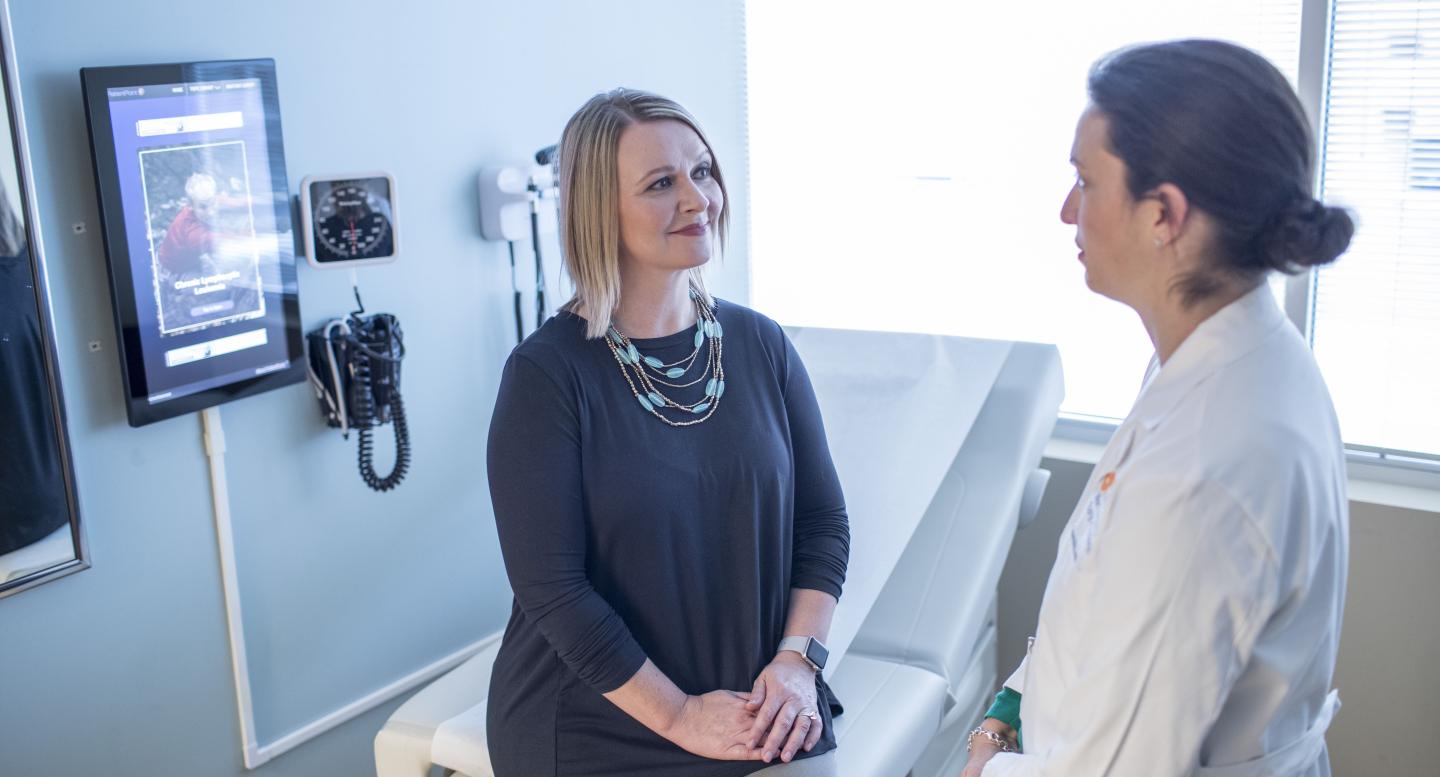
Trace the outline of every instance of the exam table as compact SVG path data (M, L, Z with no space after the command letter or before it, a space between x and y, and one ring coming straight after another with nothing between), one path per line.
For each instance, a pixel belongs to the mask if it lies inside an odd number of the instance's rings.
M845 493L851 524L851 559L845 589L831 626L826 677L846 711L834 720L841 777L934 777L956 773L965 758L965 737L986 708L997 683L995 609L996 587L1016 529L1033 517L1050 475L1038 466L1064 394L1059 356L1054 346L939 336L802 328L786 329L808 368L824 418L832 454ZM492 777L485 741L486 696L501 634L496 633L478 653L410 698L395 711L375 739L377 777L428 777L434 767L468 777Z

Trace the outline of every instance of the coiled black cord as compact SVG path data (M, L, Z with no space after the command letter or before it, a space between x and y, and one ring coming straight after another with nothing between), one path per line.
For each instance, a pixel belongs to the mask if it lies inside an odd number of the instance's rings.
M397 391L392 397L392 418L395 430L396 450L395 463L390 474L383 478L379 477L373 466L373 427L360 428L358 440L358 457L360 473L366 484L374 490L384 492L393 489L403 481L410 463L410 444L404 406L400 396Z
M384 353L373 349L359 337L355 337L353 345L357 353L351 364L353 373L352 384L363 388L355 393L352 414L358 428L358 461L361 477L369 487L376 491L383 492L393 489L403 481L410 463L410 443L402 399L397 387L388 391L388 401L395 429L396 451L395 463L390 474L382 478L374 469L373 458L374 452L373 429L379 420L375 416L375 397L373 389L373 361L398 361L404 354L403 341L399 341L398 324L383 329L399 344L400 356L392 356L393 349L387 346ZM371 325L356 317L352 331L358 333L368 330ZM398 383L398 372L394 376Z

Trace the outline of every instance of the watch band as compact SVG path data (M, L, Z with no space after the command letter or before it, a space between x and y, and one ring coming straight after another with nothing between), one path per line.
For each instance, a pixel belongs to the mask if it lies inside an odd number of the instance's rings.
M776 652L791 651L799 653L815 672L823 670L828 653L828 651L820 641L811 636L791 636L782 638Z

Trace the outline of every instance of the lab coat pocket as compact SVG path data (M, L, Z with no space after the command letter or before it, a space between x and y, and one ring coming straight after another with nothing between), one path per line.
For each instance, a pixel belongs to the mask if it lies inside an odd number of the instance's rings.
M1113 488L1119 480L1119 470L1127 461L1135 440L1134 426L1127 420L1119 429L1096 467L1096 476L1088 485L1061 535L1055 568L1052 572L1052 578L1057 574L1065 574L1091 554L1104 527L1113 497Z
M1100 514L1104 509L1106 500L1104 492L1097 491L1086 505L1079 518L1070 528L1068 539L1072 562L1078 563L1083 557L1088 556L1093 549Z
M1091 555L1108 521L1108 516L1113 500L1114 493L1111 487L1117 477L1113 472L1103 476L1099 487L1085 497L1084 505L1075 518L1067 528L1066 535L1062 543L1062 548L1069 551L1071 565L1077 565Z

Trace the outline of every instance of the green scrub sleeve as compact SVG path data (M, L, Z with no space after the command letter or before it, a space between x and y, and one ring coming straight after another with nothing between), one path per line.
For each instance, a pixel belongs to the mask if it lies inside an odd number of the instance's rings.
M1017 748L1023 751L1023 742L1020 716L1021 694L1007 687L1002 687L985 716L1002 722L1015 729L1017 738Z

